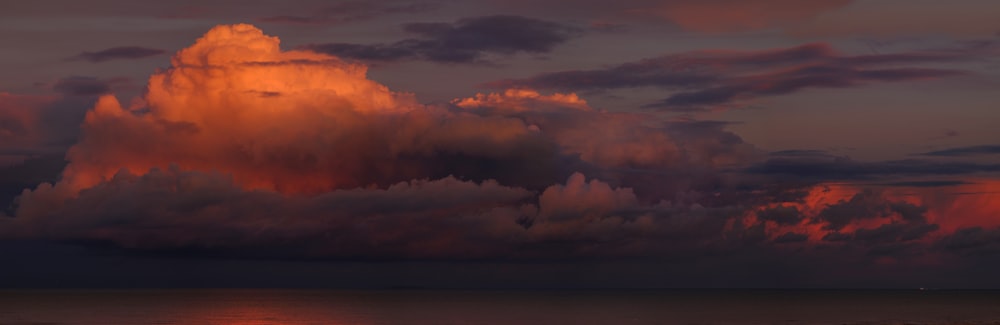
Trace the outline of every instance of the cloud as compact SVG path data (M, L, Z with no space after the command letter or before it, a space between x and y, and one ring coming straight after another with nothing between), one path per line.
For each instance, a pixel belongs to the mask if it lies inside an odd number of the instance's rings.
M638 208L638 200L631 189L613 189L606 183L596 180L586 181L586 177L579 173L575 173L566 181L566 185L554 185L546 189L539 197L540 215L551 220L557 220L566 216L577 217L582 215L601 218L622 210Z
M775 157L806 157L831 158L836 157L824 150L798 149L792 149L790 150L785 150L770 152L768 156Z
M825 223L824 228L830 230L840 230L855 221L865 219L882 217L885 213L885 209L884 202L879 194L870 191L864 191L853 196L848 200L842 200L823 209L817 216L818 220Z
M1000 154L1000 145L982 145L978 146L974 146L954 148L942 150L928 152L917 154L918 155L926 156L949 157L961 157L970 156L989 155Z
M806 234L801 234L793 232L789 232L780 236L775 239L775 243L783 244L784 243L795 243L804 242L808 240L809 236Z
M911 68L859 70L850 68L818 67L805 67L775 74L752 76L731 81L728 85L713 87L694 91L675 94L660 102L647 105L647 107L682 107L727 104L738 100L754 99L758 97L784 95L811 88L843 88L854 87L871 82L895 82L926 79L935 79L966 74L965 72L952 70Z
M964 1L958 5L927 0L906 1L894 0L878 2L855 1L855 5L849 6L841 10L833 11L797 25L788 31L793 35L807 37L857 37L904 38L918 35L923 36L933 35L959 38L974 37L991 37L1000 29L1000 24L989 14L1000 9L1000 5L989 1ZM891 15L894 19L886 20Z
M371 185L385 186L412 179L456 176L480 181L492 178L511 183L555 172L556 148L518 119L464 115L417 103L411 94L397 93L366 78L366 67L325 55L302 51L281 52L276 39L247 24L214 28L192 46L180 51L172 60L173 67L151 76L141 115L123 108L114 97L104 95L83 123L84 137L68 154L71 163L64 174L65 184L76 189L87 188L113 176L122 167L138 172L177 163L183 170L210 169L233 174L236 180L248 188L274 190L286 193L317 193L330 190ZM520 168L516 174L504 174L506 169Z
M58 80L52 85L52 89L66 96L97 96L111 93L113 87L120 86L131 81L126 78L120 78L100 79L95 77L77 76L62 78Z
M52 96L19 95L0 92L0 153L2 164L19 164L26 159L50 155L62 156L67 148L75 143L79 134L79 126L86 112L93 103L93 97L77 96L58 97Z
M772 221L780 225L792 225L800 223L804 217L796 206L779 206L777 207L769 208L762 210L756 212L757 218L764 221Z
M629 62L608 68L592 70L575 70L545 73L524 79L510 79L491 82L485 86L499 88L524 87L535 89L552 89L568 91L602 91L626 88L654 87L672 91L671 95L662 101L651 103L647 107L684 111L737 103L761 97L784 95L812 88L837 88L856 87L872 83L895 82L941 78L969 74L962 70L901 66L906 65L957 62L996 54L992 49L972 46L954 49L919 51L889 54L849 55L840 53L826 43L811 43L788 48L754 51L712 50L675 54Z
M269 16L258 18L257 21L265 23L320 25L337 24L374 19L379 16L393 14L411 14L432 11L440 8L440 4L424 2L401 3L381 2L347 1L328 6L315 11L308 16L283 15Z
M109 180L66 200L56 187L44 185L20 198L18 223L4 229L16 236L109 242L124 248L143 250L207 249L239 255L262 257L272 256L377 258L381 256L423 258L455 258L473 254L484 248L471 246L478 241L489 244L511 229L520 229L513 220L493 220L480 215L494 206L518 201L532 195L529 191L501 186L491 180L478 184L447 177L436 181L416 180L394 184L384 189L363 189L337 190L313 196L289 198L273 191L246 191L230 177L221 174L172 169L154 169L138 175L122 171ZM33 233L33 229L45 229L44 233Z
M745 169L746 173L781 176L788 176L800 179L810 179L820 181L877 179L892 176L925 176L966 175L980 173L994 173L1000 171L1000 165L994 164L984 164L968 162L944 162L914 159L870 162L855 161L847 157L823 156L813 157L776 157L753 165Z
M140 104L124 107L111 95L102 95L83 120L82 136L66 155L69 162L58 181L28 190L17 200L15 224L25 224L14 234L40 234L25 230L40 227L57 239L102 240L137 249L188 246L210 249L223 240L212 234L231 234L235 248L295 242L295 231L279 229L286 237L255 237L255 229L223 216L247 214L246 201L258 202L244 221L257 225L274 221L305 229L316 222L309 216L326 216L345 225L372 218L399 215L424 220L428 238L454 236L446 225L481 216L489 222L483 232L502 232L503 238L522 239L526 242L487 239L478 249L490 256L510 256L512 247L537 242L614 238L624 240L650 218L638 216L666 209L655 207L661 196L692 191L692 186L708 186L715 169L756 156L756 149L724 130L725 123L683 121L655 124L644 115L598 111L574 94L545 95L524 89L458 99L447 105L422 105L410 94L395 92L366 78L366 66L310 51L280 51L278 40L249 25L218 26L171 58L172 67L153 73ZM420 186L422 192L441 184L456 191L439 194L442 198L484 190L496 200L453 201L403 195L368 204L360 197ZM390 252L364 248L326 253L342 257L378 252L387 256L430 256L399 245ZM358 234L354 240L384 232L406 237L414 230L388 221ZM176 232L166 230L173 221L182 222L189 239L170 242ZM475 248L462 237L433 245ZM351 197L352 204L321 204L320 198ZM529 255L542 256L576 249L552 247ZM475 254L437 248L441 256L471 256ZM700 196L687 194L677 209L682 209ZM573 227L591 229L580 237L565 230ZM99 229L121 222L118 229L106 234ZM599 254L612 254L617 250L609 248ZM433 205L424 210L412 204ZM651 176L644 171L664 170ZM579 172L591 175L589 183Z
M851 0L819 0L806 2L790 0L755 0L751 1L729 0L627 0L617 1L583 0L574 1L573 6L567 6L564 2L547 0L493 0L494 5L509 10L528 10L552 16L615 18L634 20L651 18L668 22L688 31L703 33L734 33L772 29L793 29L811 21L822 15L837 11L855 2Z
M595 110L589 107L586 102L574 94L555 94L546 96L532 90L522 89L511 89L502 93L488 94L478 94L474 97L454 100L453 104L465 110L486 116L504 116L524 121L560 145L564 152L605 168L665 169L671 167L685 169L697 165L713 168L754 159L759 153L752 145L745 143L736 135L724 130L727 124L708 121L678 121L663 123L650 123L648 115L629 113L612 113ZM593 129L601 129L603 133L599 137L593 133Z
M722 33L746 31L788 26L808 21L823 13L836 10L845 7L853 2L852 0L821 0L815 1L775 0L742 1L736 0L719 0L697 1L682 0L680 1L659 1L655 7L640 11L648 14L652 14L668 19L685 29L699 32Z
M121 47L114 47L95 52L83 52L71 58L75 60L85 60L94 63L99 63L114 60L139 59L162 55L167 52L165 50L135 46L123 46Z
M71 144L61 175L0 174L22 182L44 182L20 193L8 216L0 219L0 239L41 240L120 248L130 253L266 258L365 260L561 261L658 260L702 271L761 259L796 263L819 260L848 260L869 266L887 258L899 259L901 267L915 265L920 254L963 255L939 242L960 228L997 226L995 196L945 195L928 188L877 187L829 182L839 177L890 182L900 174L933 175L993 171L989 165L919 161L859 162L817 151L763 152L726 129L734 122L683 119L663 120L652 114L598 110L574 93L546 93L524 88L479 94L436 105L423 105L411 94L394 91L366 77L366 66L326 54L299 50L281 51L279 40L250 25L218 26L171 58L171 66L153 73L144 96L123 107L113 95L101 95L85 114L79 136L25 142ZM47 107L54 99L5 95L11 122L0 123L11 134L28 134L45 123L36 123L44 114L17 115L19 107ZM740 57L733 65L754 67L804 56L793 51ZM997 182L981 180L955 186L955 192L996 193ZM62 100L83 101L88 96L65 96ZM60 160L52 158L50 168L61 168ZM825 277L837 270L817 270Z
M64 157L67 149L78 141L80 126L86 113L93 105L95 98L91 96L80 96L69 94L63 96L45 95L20 95L0 92L0 210L9 209L9 203L26 188L33 187L40 183L56 181L66 164ZM1 214L10 214L10 210Z
M497 55L511 55L519 53L546 53L552 51L554 47L567 41L581 31L577 28L553 22L512 15L495 15L463 19L452 23L410 23L403 26L404 30L420 37L403 40L389 44L367 44L333 43L307 44L300 48L357 60L374 61L424 60L442 63L483 63L489 61L488 56Z
M965 255L982 256L993 256L1000 255L1000 228L986 229L982 227L970 227L958 230L942 239L939 244L943 249Z
M905 187L928 187L932 188L937 187L951 187L955 186L968 185L972 183L966 181L952 180L929 180L927 181L908 181L894 182L879 184L884 186Z

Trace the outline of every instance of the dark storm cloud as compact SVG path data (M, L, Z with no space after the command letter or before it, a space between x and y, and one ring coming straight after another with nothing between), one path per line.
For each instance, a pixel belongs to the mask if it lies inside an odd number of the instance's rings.
M938 244L942 249L964 255L981 256L996 256L1000 255L1000 228L986 229L982 227L969 227L960 229L940 240Z
M917 154L924 156L949 157L962 157L969 156L992 155L1000 154L1000 145L981 145L979 146L974 146L954 148L942 150L928 152Z
M411 14L432 11L440 8L441 4L428 2L394 3L390 1L380 2L348 1L338 3L316 10L308 15L283 15L260 17L257 21L268 23L301 24L336 24L368 20L390 14Z
M887 176L917 176L958 175L978 173L1000 172L1000 164L983 164L968 162L945 162L913 159L870 162L856 161L846 157L813 157L783 157L773 158L746 168L745 172L753 174L773 175L815 180L853 180L874 179Z
M783 95L811 88L839 88L854 87L877 82L896 82L940 78L966 74L970 72L958 70L900 66L898 65L955 62L996 55L996 50L991 47L964 47L959 49L887 54L861 55L853 56L840 53L826 43L812 43L789 48L760 51L739 51L729 50L701 51L669 55L626 63L605 69L561 71L541 74L525 79L510 79L491 82L487 86L497 88L522 87L578 91L599 91L626 88L653 87L674 91L672 95L661 101L645 105L648 107L684 111L760 97Z
M965 181L955 180L929 180L927 181L912 181L894 182L878 184L883 186L902 187L922 187L926 188L945 187L950 187L973 184L975 183Z
M863 191L846 200L841 200L834 204L829 205L818 214L811 222L823 224L823 228L832 231L823 238L826 241L851 241L870 245L906 242L922 239L927 235L940 229L940 225L928 223L926 217L927 207L904 202L891 201L873 191ZM860 221L878 219L890 219L897 215L899 219L871 228L860 228L851 233L842 232L845 226Z
M60 79L53 84L52 89L65 95L72 96L96 96L106 94L111 92L111 88L112 82L117 82L117 80L104 80L93 77L73 76Z
M510 55L520 53L546 53L551 51L554 47L567 41L581 31L577 28L553 22L518 16L504 15L495 15L463 19L453 23L411 23L404 25L404 30L421 37L403 40L389 44L367 44L333 43L309 44L301 47L310 50L353 59L373 61L424 60L442 63L481 63L488 62L487 55Z
M798 233L790 232L782 235L778 237L773 241L776 243L793 243L804 242L808 240L808 235Z
M166 53L166 50L134 46L123 46L121 47L114 47L95 52L83 52L71 58L75 60L84 60L97 63L113 60L132 59L139 59L161 55Z
M895 243L912 241L921 239L940 228L937 224L929 224L918 222L912 223L895 223L885 224L873 229L860 229L854 232L854 239L860 241L868 243Z
M786 150L770 152L768 155L778 157L807 157L811 156L824 157L824 156L829 157L831 156L827 151L823 150L814 150L798 149L793 150Z
M797 207L791 207L782 206L763 210L756 213L757 217L762 220L768 221L772 221L780 225L792 225L800 223L804 218L804 214L803 216Z
M262 191L244 191L227 176L215 173L183 172L174 170L152 170L141 177L121 172L110 180L57 207L36 206L30 195L21 197L18 220L27 224L55 217L61 220L62 225L49 228L53 239L80 240L111 243L124 248L142 250L198 249L242 255L276 257L297 250L298 257L474 257L475 250L490 249L498 240L492 237L521 228L510 218L517 215L498 216L484 215L492 206L515 203L529 196L529 191L501 186L493 182L478 184L447 178L434 181L415 181L396 184L384 190L348 190L331 192L308 198L289 199L277 193ZM465 248L438 246L459 239ZM49 196L42 190L31 195ZM68 214L57 217L49 213Z
M873 256L890 256L901 257L919 252L926 249L925 245L916 243L942 228L937 224L929 223L926 217L927 207L904 202L889 200L874 191L864 191L845 200L829 205L810 222L823 224L823 229L831 231L822 237L822 241L850 245ZM866 221L871 222L876 220L880 221L879 226L860 228L845 232L844 226Z
M5 214L11 215L13 211L7 210L14 198L26 188L34 187L40 182L52 182L57 180L66 164L64 157L67 149L78 141L80 126L88 109L93 105L94 97L69 94L61 98L8 95L0 92L0 210L6 210Z
M858 86L870 82L894 82L911 80L930 79L967 74L963 71L936 69L918 69L912 68L898 69L862 70L852 68L830 67L819 67L813 66L772 74L729 80L724 86L714 87L694 91L675 94L660 102L647 105L645 107L660 107L664 108L715 105L728 103L743 99L790 94L807 88L845 88Z
M822 240L824 241L831 242L844 242L849 240L853 238L850 234L846 234L838 232L830 232L823 236Z
M67 164L62 154L57 154L47 153L41 154L34 152L20 153L28 158L18 164L10 166L0 166L0 210L0 214L12 215L14 211L12 210L11 202L27 188L32 187L40 183L57 181L59 176ZM8 155L9 153L3 151L2 155Z
M884 216L887 212L886 201L876 193L871 191L865 191L856 194L847 200L842 200L834 204L828 206L817 215L816 222L823 222L825 229L838 231L853 222L858 220L878 218Z
M33 157L41 155L62 154L66 149L77 141L81 124L87 111L91 108L94 102L94 97L80 94L73 91L81 91L70 87L66 96L59 98L20 96L8 96L0 93L0 154ZM90 83L89 78L83 78L84 83ZM83 90L90 90L87 85Z

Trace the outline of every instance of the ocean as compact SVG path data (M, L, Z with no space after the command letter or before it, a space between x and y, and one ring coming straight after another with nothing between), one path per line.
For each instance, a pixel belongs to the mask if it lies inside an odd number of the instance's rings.
M14 290L0 291L0 325L39 325L82 324L106 325L127 324L244 324L251 325L276 324L676 324L1000 324L1000 291L938 291L758 290L480 290L283 290L261 289L157 289L153 290Z

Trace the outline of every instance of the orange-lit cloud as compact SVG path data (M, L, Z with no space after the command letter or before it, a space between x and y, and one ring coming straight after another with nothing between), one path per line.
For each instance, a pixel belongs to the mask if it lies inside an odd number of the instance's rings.
M502 93L478 94L474 97L454 100L453 103L458 106L464 108L491 107L501 107L518 111L538 110L553 106L565 107L569 107L587 111L591 110L586 101L575 94L571 93L567 94L561 94L543 95L536 91L529 89L509 89Z
M806 162L764 161L765 154L726 129L727 121L662 120L648 114L602 111L573 93L546 94L525 87L477 95L438 105L422 105L410 94L395 92L366 77L366 67L324 54L281 50L278 40L247 24L215 27L191 46L176 53L169 67L152 74L146 94L125 107L113 95L102 96L83 119L81 140L69 150L61 180L26 189L15 203L15 218L0 218L1 238L41 238L108 243L133 250L202 249L225 255L366 258L482 259L669 257L752 255L800 254L799 258L850 256L860 261L885 263L911 258L925 263L944 250L938 242L960 233L988 237L996 226L994 196L952 195L920 188L864 186L834 182L842 178L894 175L886 170L905 168L907 173L950 173L971 166L929 165L919 162L862 163L823 156L822 152L798 152ZM783 51L742 55L734 64L754 65L764 61L829 55L829 47L815 45ZM17 107L43 104L48 99L11 97L0 110L12 120L9 134L19 134L14 126L35 124L35 115L18 115ZM980 193L1000 191L994 182L969 180L953 190ZM786 151L784 159L802 158Z
M935 240L965 228L980 227L991 229L1000 226L1000 181L989 179L978 179L969 183L946 188L894 187L881 188L873 190L864 186L845 184L822 184L812 187L801 202L770 204L757 208L754 219L768 224L768 233L775 238L786 232L807 234L809 242L837 241L835 235L849 236L858 232L871 234L880 229L884 231L894 226L900 227L916 222L911 230L922 230L928 233L910 239L924 241Z
M87 116L83 125L84 139L67 154L71 163L64 174L63 185L74 191L89 187L109 178L123 168L138 172L175 165L185 170L214 170L232 174L237 182L249 188L274 190L289 193L316 193L333 189L389 183L430 176L418 160L441 153L491 156L488 150L532 146L533 133L519 120L454 115L446 111L421 105L409 94L392 92L386 87L366 78L366 67L326 55L299 51L281 51L278 38L267 36L251 25L217 26L191 46L178 52L172 59L172 68L155 73L150 79L141 115L123 107L113 96L104 96Z

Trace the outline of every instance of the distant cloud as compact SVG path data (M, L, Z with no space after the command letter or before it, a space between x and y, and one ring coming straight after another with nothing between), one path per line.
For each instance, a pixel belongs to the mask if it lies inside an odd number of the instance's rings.
M485 63L489 61L488 55L511 55L519 53L546 53L551 51L554 47L567 41L581 32L579 28L548 21L512 15L495 15L463 19L452 23L411 23L404 25L404 30L421 37L402 40L394 43L382 44L325 43L304 45L300 48L345 58L374 61L424 60L442 63Z
M923 176L960 175L980 173L1000 172L1000 164L981 164L969 162L942 162L916 159L870 162L856 161L846 157L775 157L744 169L746 173L794 177L798 179L811 179L820 181L876 179L889 176Z
M348 1L334 4L320 9L308 15L280 15L260 17L257 21L265 23L300 24L312 25L323 24L336 24L373 19L381 15L394 14L408 14L432 11L442 7L437 3L424 2L402 3L393 3L389 1L370 2L366 1Z
M786 150L770 152L769 155L777 157L807 157L811 156L816 157L827 157L831 156L828 152L824 150L800 149L793 149L791 150Z
M840 37L848 38L858 36L888 38L903 38L915 36L942 35L956 38L987 37L994 35L1000 28L1000 24L993 13L1000 11L1000 4L993 1L970 1L950 2L928 1L884 0L875 2L869 1L855 1L855 5L849 6L841 10L836 10L803 22L788 31L795 36L831 38Z
M629 25L622 23L607 21L599 20L590 22L589 29L596 31L603 32L624 32L629 29Z
M23 183L39 181L17 198L9 217L0 218L0 240L54 241L103 245L133 253L293 259L483 261L665 261L688 272L707 273L751 264L769 272L783 268L770 262L822 266L810 276L823 281L846 271L882 271L884 258L896 259L903 270L927 262L916 254L941 254L945 261L989 249L997 225L999 181L987 179L960 185L963 192L987 194L943 196L938 188L877 186L882 183L911 180L897 176L958 175L1000 171L996 165L918 160L862 162L811 149L766 153L727 129L735 122L681 118L665 120L648 113L598 110L573 93L546 93L523 88L480 94L430 106L368 78L365 65L321 53L280 49L280 41L253 26L242 24L217 26L171 58L174 66L156 70L140 100L146 107L123 106L114 95L78 96L105 92L107 80L74 76L60 82L66 103L86 102L83 107L57 105L56 98L0 94L0 151L33 159L43 146L70 147L65 156L45 156L45 170L11 169L3 177ZM775 62L806 61L823 46L739 56L696 65L707 71L724 64L737 71L783 66ZM454 24L426 24L410 27L443 41L465 34ZM477 49L512 48L506 40L474 40ZM69 161L58 178L44 173L61 167L62 157ZM866 180L876 186L846 184L837 180ZM972 225L984 228L955 233Z
M800 212L798 208L794 207L779 206L773 208L765 209L757 212L756 214L759 219L766 221L772 221L780 225L792 225L797 224L803 220L805 216Z
M728 84L694 91L675 94L660 102L647 105L647 107L659 107L668 108L725 104L735 101L767 96L785 95L809 88L843 88L852 87L871 82L895 82L912 80L933 79L966 74L966 72L954 70L909 68L864 70L852 68L828 67L802 67L774 74L751 76L745 78L729 80Z
M808 1L786 0L620 0L616 1L598 0L574 0L570 6L566 1L552 0L490 0L505 9L520 10L528 10L549 15L576 15L582 17L623 17L661 20L688 31L703 33L738 33L750 31L791 28L813 20L818 16L839 10L855 2L854 0L816 0Z
M629 62L608 68L591 70L575 70L545 73L523 79L510 79L491 82L485 86L500 88L525 87L536 89L552 89L570 91L597 91L627 88L654 87L672 91L671 95L663 100L648 104L647 107L681 111L689 111L750 100L755 98L788 94L811 88L838 88L855 87L872 83L931 79L968 74L963 70L916 67L903 65L956 62L998 55L997 49L992 46L972 46L950 49L867 55L845 55L824 43L811 43L793 47L759 51L712 50L675 54Z
M973 146L953 148L944 150L934 151L917 154L918 155L926 156L949 157L963 157L968 156L991 155L996 155L1000 154L1000 145L981 145L979 146Z
M161 55L167 52L165 50L134 46L124 46L122 47L114 47L94 52L83 52L71 58L77 60L84 60L97 63L113 60L134 59L139 59Z
M938 244L941 248L958 254L976 256L980 257L985 256L1000 256L1000 228L989 229L981 227L969 227L960 229L949 235L941 239Z
M95 97L70 94L62 96L43 96L17 95L0 92L0 179L20 179L20 176L2 175L6 173L16 173L16 170L4 170L4 167L21 164L26 161L40 159L44 162L53 157L60 162L67 149L78 140L81 124L88 109L92 107ZM0 192L20 192L20 190L7 189L0 185ZM30 174L31 167L17 169ZM1 206L7 202L0 202Z
M111 87L113 83L117 83L128 80L118 79L104 80L93 77L73 76L60 79L53 84L52 89L65 95L76 96L96 96L106 94L111 92Z
M878 184L883 186L906 187L922 187L926 188L945 187L950 187L973 184L975 183L965 181L955 180L929 180L927 181L908 181L894 182Z
M776 27L784 27L809 20L823 13L839 9L851 4L854 0L818 0L808 1L786 0L757 0L753 1L733 0L672 0L659 2L651 7L633 11L637 13L651 14L665 18L688 30L714 33L735 32L764 29Z
M797 233L793 232L788 232L778 237L773 241L776 243L795 243L804 242L808 240L809 236L806 234Z

